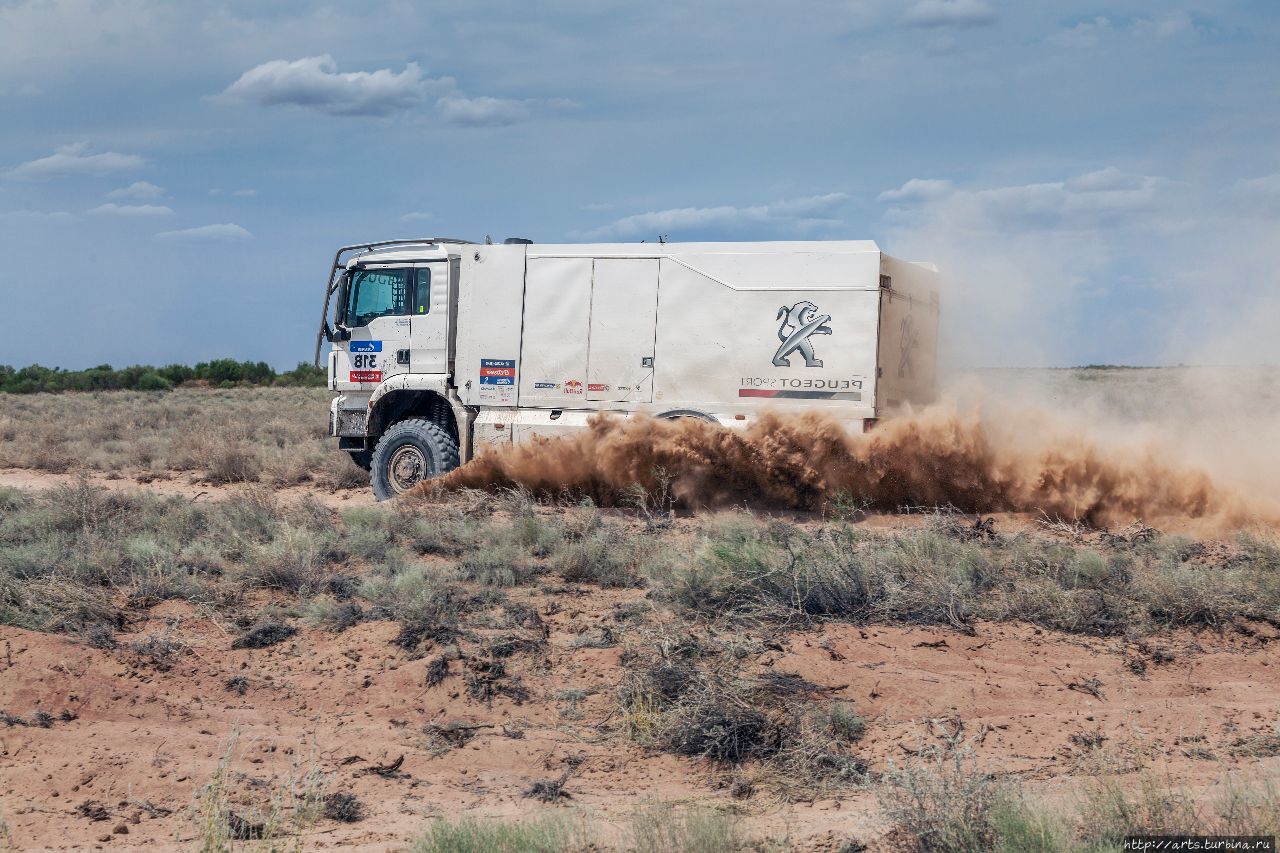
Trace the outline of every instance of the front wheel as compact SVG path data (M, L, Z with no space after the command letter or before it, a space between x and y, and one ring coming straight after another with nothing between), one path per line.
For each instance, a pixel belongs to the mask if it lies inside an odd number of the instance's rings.
M375 497L380 501L400 495L424 480L440 476L459 467L460 459L457 442L438 424L424 419L409 419L395 424L387 430L379 440L373 452L371 463L372 485Z

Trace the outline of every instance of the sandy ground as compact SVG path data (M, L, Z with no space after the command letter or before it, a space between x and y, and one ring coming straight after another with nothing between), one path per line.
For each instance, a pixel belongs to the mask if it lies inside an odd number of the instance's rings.
M370 621L337 635L306 629L272 649L232 651L229 631L185 602L166 602L119 636L120 649L98 650L66 637L0 627L0 711L30 721L39 710L52 716L49 726L0 725L0 808L20 849L183 849L197 837L191 807L230 747L232 776L241 790L271 791L292 774L315 768L331 775L329 790L353 791L366 805L367 819L350 825L322 819L306 839L307 848L400 849L435 815L516 816L574 807L616 826L645 798L704 803L734 811L754 835L785 840L799 850L834 850L850 838L873 844L887 832L872 793L862 790L834 799L785 804L764 790L747 800L731 799L723 774L701 762L646 751L613 732L614 691L626 673L618 648L573 648L570 642L588 626L612 624L616 604L644 601L643 591L545 592L530 588L512 593L537 608L548 626L547 652L506 658L508 673L520 676L531 698L476 700L464 688L464 663L455 659L441 684L426 686L428 658L414 659L391 644L396 625ZM1136 642L1058 635L1027 626L981 623L973 636L952 630L832 625L793 635L753 661L759 667L800 674L854 705L870 722L860 752L877 772L907 760L925 745L950 739L970 745L984 768L1023 779L1032 793L1062 797L1095 770L1102 752L1121 770L1154 765L1195 786L1239 768L1278 768L1280 759L1240 756L1242 741L1274 732L1280 700L1280 632L1268 625L1240 623L1218 632L1181 632ZM155 634L181 641L190 650L163 672L127 649L129 641ZM551 806L523 796L533 782L564 776L570 801ZM228 490L173 480L146 485L156 491L214 500ZM60 479L24 471L3 471L0 484L39 489ZM465 744L445 745L431 728L460 723L473 727ZM337 507L372 502L365 492L311 495ZM584 691L587 697L576 704L561 698L565 691ZM140 488L135 482L102 480L106 487ZM244 695L227 686L232 678L246 679Z
M81 477L97 487L121 491L148 490L158 495L183 497L193 500L216 500L240 493L247 487L241 484L227 485L210 484L192 475L176 473L169 479L140 479L118 476L108 476L98 472L87 472L79 474L58 474L32 469L0 468L0 486L28 490L39 490L76 483ZM305 486L267 487L278 498L285 501L308 497L337 509L376 504L369 488L334 490Z

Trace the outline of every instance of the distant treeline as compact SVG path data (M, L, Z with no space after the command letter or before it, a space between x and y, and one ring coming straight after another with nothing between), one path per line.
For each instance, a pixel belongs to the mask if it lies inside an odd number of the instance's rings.
M265 362L238 361L231 359L217 359L192 366L176 364L160 367L138 365L117 369L104 365L76 371L34 365L22 368L0 365L0 393L24 394L46 392L120 390L166 391L186 383L201 384L216 387L262 386L325 386L326 372L302 361L292 371L278 372Z

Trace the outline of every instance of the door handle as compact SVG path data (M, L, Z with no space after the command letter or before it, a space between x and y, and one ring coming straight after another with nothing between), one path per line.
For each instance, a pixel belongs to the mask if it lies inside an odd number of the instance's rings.
M406 365L410 362L410 349L401 349L396 351L396 358L397 364Z
M642 357L641 362L641 366L645 368L654 368L654 357L650 356L651 357Z

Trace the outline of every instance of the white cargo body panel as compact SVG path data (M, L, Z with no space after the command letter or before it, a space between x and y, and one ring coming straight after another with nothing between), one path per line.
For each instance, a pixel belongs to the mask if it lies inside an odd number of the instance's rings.
M548 258L530 257L526 264L524 333L522 345L520 395L521 406L575 407L584 404L587 374L593 263L591 258Z
M655 347L655 328L659 282L659 261L655 258L602 258L594 261L586 397L589 402L647 403L652 402Z
M461 249L454 384L463 403L474 406L515 406L517 402L521 333L524 308L525 247L520 245L507 246L466 246ZM512 376L496 375L510 369Z
M861 286L815 293L809 288L739 289L729 286L727 269L716 281L684 264L678 256L661 260L654 403L667 407L717 411L758 409L769 405L801 408L839 401L848 418L873 417L879 299L878 287L853 279Z

